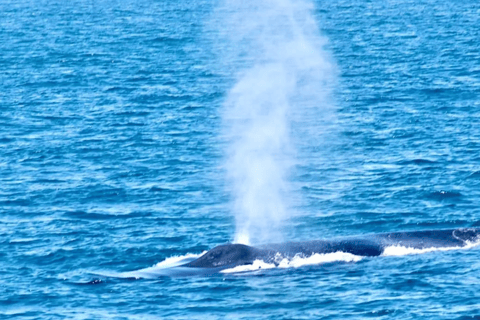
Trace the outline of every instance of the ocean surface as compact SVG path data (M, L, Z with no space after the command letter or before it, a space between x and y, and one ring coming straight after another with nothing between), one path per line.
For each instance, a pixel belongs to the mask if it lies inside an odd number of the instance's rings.
M250 66L247 58L230 59L222 25L220 1L88 0L3 0L0 5L0 319L467 319L480 318L480 248L294 264L284 268L193 277L119 278L111 275L147 268L234 241L236 219L232 211L232 188L226 179L225 101L241 70ZM480 226L480 2L472 0L315 1L310 11L335 70L326 113L323 101L289 125L295 160L287 179L291 197L282 229L283 241L299 241L376 233Z

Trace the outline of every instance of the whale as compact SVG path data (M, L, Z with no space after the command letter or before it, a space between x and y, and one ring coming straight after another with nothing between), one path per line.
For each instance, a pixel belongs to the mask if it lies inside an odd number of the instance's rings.
M278 264L278 257L285 258L292 258L299 255L306 257L316 254L325 254L339 252L349 253L358 256L369 257L380 256L388 246L399 246L417 249L442 248L460 248L476 242L480 239L480 228L463 229L433 230L376 234L360 237L350 237L331 240L319 240L299 242L290 242L278 244L270 244L254 247L241 244L226 244L215 247L197 259L183 265L183 267L198 268L231 268L236 266L252 264L256 260L261 260L267 263Z
M362 257L377 257L382 255L387 247L396 246L417 249L433 249L444 248L459 249L480 243L480 228L461 228L459 229L450 229L411 231L371 234L322 240L278 243L251 246L243 244L234 244L230 243L217 246L198 257L187 261L181 261L181 264L166 268L149 268L140 270L136 272L127 272L124 276L145 277L175 276L210 275L217 274L225 270L244 265L250 265L259 260L265 263L278 265L282 259L291 259L298 256L308 258L315 254L326 254L340 252Z

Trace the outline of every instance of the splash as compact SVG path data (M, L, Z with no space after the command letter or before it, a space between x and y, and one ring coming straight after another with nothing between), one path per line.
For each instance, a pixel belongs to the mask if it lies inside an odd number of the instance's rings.
M222 270L221 273L236 273L249 272L253 271L271 269L276 268L276 265L272 263L267 263L261 260L256 260L250 265L243 265L237 266L233 268Z
M181 256L174 256L167 258L164 260L158 263L154 266L151 268L168 268L177 266L186 263L186 261L190 261L196 259L197 259L204 255L208 251L203 251L202 253L198 254L193 254L189 253L185 255Z
M416 254L422 254L437 251L447 251L465 249L469 249L478 246L480 243L480 241L471 242L467 241L465 246L443 247L433 247L420 249L402 246L401 245L391 246L386 247L383 252L381 256L400 256Z
M235 242L246 244L281 241L281 230L284 223L291 215L287 199L291 199L288 180L294 161L295 149L292 137L292 127L302 125L302 120L311 114L309 110L326 108L334 68L324 48L325 40L320 34L312 13L313 7L309 1L271 0L260 1L226 0L217 12L222 18L217 23L223 27L220 33L227 44L222 54L226 64L237 75L235 84L228 93L223 117L228 144L226 162L228 180L232 190L236 227Z
M334 253L322 254L314 254L308 257L298 255L290 259L278 257L276 264L272 263L266 263L260 260L256 260L250 265L243 265L220 271L223 273L237 273L254 271L277 268L299 268L305 266L336 262L359 262L363 257L339 251Z

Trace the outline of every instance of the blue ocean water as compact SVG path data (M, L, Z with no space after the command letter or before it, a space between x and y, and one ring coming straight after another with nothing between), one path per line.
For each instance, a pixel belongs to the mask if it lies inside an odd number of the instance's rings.
M212 27L216 1L99 1L1 1L0 6L0 312L1 319L227 319L362 319L366 318L439 319L468 319L480 317L478 248L389 257L366 258L353 263L329 263L235 275L127 280L96 275L148 268L170 257L202 252L234 238L235 223L230 206L231 196L225 183L222 113L225 97L235 82L234 67L218 62L221 43ZM291 130L297 144L296 161L290 180L297 215L288 220L284 232L285 240L304 240L383 232L480 226L480 4L475 1L377 1L355 0L351 1L314 1L313 15L328 43L324 46L335 62L338 75L332 95L332 121L324 125L322 112L308 119L309 135L293 126Z

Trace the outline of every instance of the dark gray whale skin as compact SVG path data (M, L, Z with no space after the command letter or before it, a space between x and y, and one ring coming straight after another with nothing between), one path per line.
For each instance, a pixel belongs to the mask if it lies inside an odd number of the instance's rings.
M279 254L282 258L291 258L299 254L307 257L317 253L321 254L332 253L339 251L361 256L373 257L381 255L386 247L396 245L418 249L452 247L464 247L470 242L474 242L480 239L480 228L469 228L465 229L432 230L424 231L414 231L374 234L358 237L352 237L330 240L320 240L301 242L290 242L279 244L269 244L255 247L239 244L226 244L215 247L197 259L181 266L184 271L188 268L211 269L217 271L241 265L251 264L256 260L262 260L267 263L277 263Z

